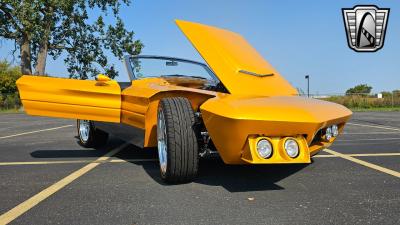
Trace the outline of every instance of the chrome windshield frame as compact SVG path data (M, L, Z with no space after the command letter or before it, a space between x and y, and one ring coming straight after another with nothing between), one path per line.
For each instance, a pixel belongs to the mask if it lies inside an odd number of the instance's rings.
M166 56L148 55L125 55L124 58L125 67L126 67L129 77L132 81L138 79L135 75L134 72L134 68L132 67L131 60L132 58L136 58L138 59L142 58L157 59L168 60L177 61L195 64L202 66L212 77L215 81L219 81L219 80L212 70L205 64L203 63L187 59Z

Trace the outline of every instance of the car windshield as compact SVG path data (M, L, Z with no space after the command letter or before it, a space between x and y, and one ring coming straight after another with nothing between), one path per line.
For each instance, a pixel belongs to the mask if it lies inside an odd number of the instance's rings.
M159 57L138 56L134 57L130 57L129 62L131 66L132 74L135 79L147 78L150 77L188 77L200 79L205 79L211 81L217 81L216 77L213 73L205 64L188 60L174 58L164 57Z

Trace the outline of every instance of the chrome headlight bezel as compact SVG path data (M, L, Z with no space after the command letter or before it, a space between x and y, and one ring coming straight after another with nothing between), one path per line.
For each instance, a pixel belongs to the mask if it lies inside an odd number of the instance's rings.
M325 138L328 142L329 141L332 139L333 135L332 136L332 131L331 127L327 127L325 130Z
M332 125L331 128L332 133L333 137L337 137L339 133L339 129L337 125Z
M284 149L287 155L291 158L295 158L299 156L300 152L300 147L298 143L295 139L291 138L287 138L284 143Z
M273 150L272 143L267 139L264 138L259 140L258 141L256 145L256 149L259 156L264 159L267 159L271 157L273 153Z

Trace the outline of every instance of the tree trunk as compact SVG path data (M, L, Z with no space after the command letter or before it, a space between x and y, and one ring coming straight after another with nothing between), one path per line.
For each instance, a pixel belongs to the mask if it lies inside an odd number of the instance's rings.
M45 75L45 70L47 55L48 51L48 47L47 38L43 38L42 42L40 45L40 46L37 58L37 63L35 69L35 75Z
M30 75L32 74L31 63L31 53L29 36L25 34L24 33L20 42L20 53L21 61L20 65L21 69L21 73L24 75Z
M52 6L50 5L51 6L46 5L47 9L46 13L45 14L44 21L46 22L45 27L45 29L41 40L39 44L39 48L35 69L35 74L38 75L45 75L45 70L46 62L48 51L48 47L49 37L51 32L51 28L53 24L53 15L54 11Z

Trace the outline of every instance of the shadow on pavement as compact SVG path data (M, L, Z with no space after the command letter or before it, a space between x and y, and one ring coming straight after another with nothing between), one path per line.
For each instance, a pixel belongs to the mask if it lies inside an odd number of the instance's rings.
M35 158L90 158L95 157L97 158L102 156L111 150L118 147L119 146L120 146L125 143L117 139L110 139L110 140L106 145L99 148L93 149L80 149L52 150L54 149L48 150L37 150L30 153L31 156Z
M216 186L220 186L231 192L263 191L268 190L281 190L283 188L275 183L305 168L308 164L269 165L225 165L219 157L211 159L204 159L200 160L199 176L193 182L205 185ZM125 143L115 139L111 139L107 145L101 148L84 150L37 150L31 153L31 156L35 158L77 158L98 157L102 156L112 149L116 148ZM153 159L158 157L156 149L152 148L148 149L139 148L132 145L129 145L112 157L114 157L125 160L146 159ZM158 162L140 161L132 161L133 164L142 166L145 171L153 180L162 185L168 185L163 182L160 177Z

